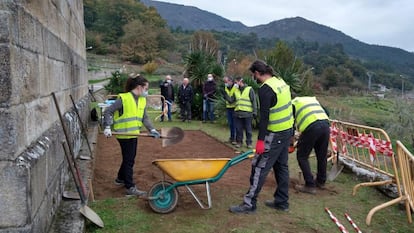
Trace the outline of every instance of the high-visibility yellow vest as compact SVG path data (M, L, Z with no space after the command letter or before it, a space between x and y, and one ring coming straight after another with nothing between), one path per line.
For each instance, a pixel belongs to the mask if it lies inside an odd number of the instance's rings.
M233 96L235 92L235 91L237 88L236 89L233 85L232 88L228 89L230 88L225 87L225 91L229 97ZM227 101L226 102L226 108L235 108L236 106L236 102L231 103Z
M253 107L250 98L249 94L252 87L248 86L244 88L242 92L241 93L240 89L236 89L234 93L236 100L236 104L235 111L242 111L249 112L253 112Z
M318 120L324 120L329 119L329 118L324 110L320 104L317 100L316 97L296 97L296 98L292 100L292 103L295 107L295 122L296 126L300 132L302 132L312 123Z
M269 123L267 129L272 132L278 132L289 129L293 127L294 121L291 102L291 98L290 87L285 83L283 79L275 77L273 77L266 80L262 85L267 85L274 91L277 96L277 101L276 105L270 108L269 117Z
M146 105L146 98L140 96L136 102L133 94L129 92L130 93L122 93L117 96L122 99L123 109L123 114L119 116L119 111L114 112L114 131L121 133L128 133L139 134L141 128L143 124L142 123L144 112ZM136 138L137 136L116 135L117 138L123 139L132 138Z

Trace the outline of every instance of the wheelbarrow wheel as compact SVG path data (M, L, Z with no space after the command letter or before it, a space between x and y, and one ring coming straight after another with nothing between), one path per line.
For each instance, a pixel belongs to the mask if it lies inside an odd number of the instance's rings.
M164 214L172 212L176 207L178 202L179 194L176 188L173 188L167 192L166 193L166 189L172 185L172 183L164 181L162 181L157 183L152 186L149 192L149 197L159 197L154 199L150 199L148 202L150 207L154 212Z

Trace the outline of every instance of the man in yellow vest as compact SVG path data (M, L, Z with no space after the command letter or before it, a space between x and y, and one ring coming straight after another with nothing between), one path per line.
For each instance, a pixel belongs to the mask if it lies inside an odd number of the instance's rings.
M252 145L252 121L257 115L257 111L256 96L254 91L252 87L246 85L241 77L238 77L234 80L236 81L234 87L236 88L234 92L235 101L234 118L235 125L236 129L236 143L235 147L240 148L243 143L243 131L245 131L246 137L246 145L249 149L253 148Z
M233 213L255 213L257 198L262 187L269 172L273 168L276 181L277 187L274 193L274 198L265 202L265 206L281 211L288 211L289 206L288 199L289 180L288 159L288 150L293 132L293 126L294 122L292 110L290 88L281 78L275 76L272 68L262 61L257 60L249 68L257 82L261 84L260 88L258 92L260 105L260 115L258 139L256 145L256 155L252 162L252 166L250 178L250 188L244 196L243 203L239 205L230 207L229 211Z
M236 143L236 130L234 122L234 110L236 106L234 99L234 93L236 89L234 86L233 78L229 76L225 76L223 79L224 85L225 85L223 95L226 105L226 110L227 120L230 132L229 141L230 144L231 142L234 146Z
M126 83L125 89L127 93L122 93L118 95L118 99L111 105L105 109L104 116L104 134L107 138L112 136L111 125L113 121L113 130L118 133L133 134L139 134L143 124L154 138L159 138L160 134L153 126L146 113L146 97L148 94L148 89L149 83L143 76L131 74ZM139 190L136 186L133 180L133 168L134 166L138 143L137 136L125 135L116 134L116 137L121 147L122 155L122 162L115 180L115 184L121 186L125 186L127 196L141 196L146 195L146 192Z
M297 97L292 100L294 111L296 128L301 133L298 140L297 149L297 161L302 171L305 182L305 185L296 185L294 188L301 192L312 194L316 194L316 187L323 189L326 181L327 153L329 143L330 133L329 117L328 116L324 109L317 100L316 97ZM308 159L313 148L315 151L317 162L317 170L316 179L313 177Z

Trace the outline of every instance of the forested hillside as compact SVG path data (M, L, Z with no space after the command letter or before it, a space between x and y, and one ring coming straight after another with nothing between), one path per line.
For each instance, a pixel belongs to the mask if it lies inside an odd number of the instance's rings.
M185 30L185 24L173 28L169 27L170 19L165 18L166 11L170 11L169 15L179 21L185 21L198 28L217 28L204 34L208 38L212 35L217 42L217 59L225 69L226 74L232 69L247 70L249 62L257 58L264 59L268 51L274 50L277 43L284 42L294 55L287 64L303 64L297 69L288 73L300 79L310 75L310 86L317 91L330 91L334 93L347 93L351 90L363 91L367 89L368 77L367 73L371 75L373 84L382 84L389 88L401 89L401 77L405 78L405 90L412 90L412 85L406 80L413 76L412 72L414 59L409 59L412 54L398 49L380 46L367 45L355 40L336 30L299 18L281 20L265 25L249 28L238 22L232 22L214 14L202 11L196 8L170 4L171 8L165 8L160 16L157 7L148 7L139 1L131 0L84 0L84 6L87 46L93 46L89 52L100 54L107 54L118 56L124 60L138 64L144 64L161 59L166 62L183 64L191 51L190 46L197 30ZM365 59L355 55L350 55L352 50L365 55ZM289 34L290 38L282 38L283 34ZM329 40L340 41L336 43L329 43ZM275 32L283 33L271 36Z

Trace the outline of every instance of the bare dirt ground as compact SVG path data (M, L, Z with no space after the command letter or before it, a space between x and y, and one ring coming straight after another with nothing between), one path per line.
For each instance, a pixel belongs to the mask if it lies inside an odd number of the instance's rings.
M183 140L177 144L164 147L162 145L161 140L154 139L149 137L140 137L138 140L138 148L136 160L134 168L134 180L139 188L143 190L149 190L153 184L163 179L162 173L156 166L152 165L152 161L156 159L181 158L231 158L237 155L238 152L234 150L231 146L218 141L201 131L185 131L185 135ZM99 135L94 172L94 179L93 183L95 198L99 200L109 198L125 196L125 188L114 185L114 180L118 171L121 161L121 154L120 147L115 137L107 138L103 135ZM250 173L250 164L247 160L230 168L219 181L214 184L215 187L226 186L239 186L247 187L247 178Z
M139 188L148 191L152 185L163 179L162 172L156 167L151 162L156 159L181 158L231 158L235 156L240 152L236 150L230 145L219 141L201 131L185 131L185 135L183 140L177 144L163 147L161 141L148 137L140 137L138 140L138 150L134 170L134 180ZM107 138L101 134L98 137L97 151L95 160L93 185L94 189L95 199L100 200L110 198L123 197L125 194L125 188L114 185L114 180L118 171L121 161L121 154L120 147L115 137ZM224 188L241 187L248 188L248 178L250 174L250 160L246 160L234 166L230 167L219 181L213 184L216 189ZM269 174L265 186L275 187L275 182L272 174ZM296 193L293 188L294 184L299 183L298 179L291 178L291 193ZM326 192L327 195L332 194L332 190ZM324 191L319 194L324 196Z
M152 165L152 161L156 159L181 158L231 158L241 153L229 144L221 142L201 131L191 130L186 132L183 140L178 144L162 147L162 140L148 137L140 137L138 140L138 149L134 171L134 180L139 188L143 190L149 191L152 185L163 179L163 174L156 166ZM125 197L125 188L117 186L114 183L121 161L121 156L120 147L115 137L107 138L101 134L98 137L97 149L95 157L93 187L94 191L95 199L100 200L111 198ZM215 209L227 210L229 205L239 204L242 201L244 192L248 190L251 165L250 160L246 160L229 168L221 179L211 185L212 202ZM203 213L194 199L185 187L179 187L179 198L177 207L174 213L183 216L194 216L192 215ZM289 215L282 215L277 217L282 224L278 224L277 228L283 232L298 232L297 223L299 220ZM272 171L268 176L262 191L260 201L270 199L276 186ZM290 198L296 201L299 199L309 199L310 195L298 193L293 187L300 182L297 175L291 174L290 183ZM193 190L201 200L206 201L206 189L204 185L191 185ZM318 198L336 196L337 191L328 185L328 190L318 190ZM227 219L227 226L230 228L240 226L240 219L236 217ZM139 199L138 204L139 208L152 213L145 201ZM217 222L224 216L217 215ZM167 180L171 182L175 181L167 176ZM218 202L225 206L217 206Z

